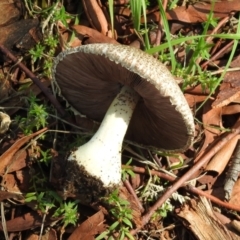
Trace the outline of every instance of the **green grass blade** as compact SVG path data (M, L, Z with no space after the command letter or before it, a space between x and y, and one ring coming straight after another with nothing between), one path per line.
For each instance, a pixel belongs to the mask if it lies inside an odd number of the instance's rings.
M111 24L111 28L113 36L114 38L114 31L115 33L114 28L114 5L113 0L108 0L109 7L109 11Z
M189 41L200 38L205 38L210 36L212 37L224 39L240 40L240 33L235 33L237 34L222 34L204 35L192 36L175 39L171 40L171 45L174 46L180 44L184 42ZM169 43L164 43L160 45L147 50L145 51L150 54L154 54L154 53L162 51L168 48Z
M130 7L132 14L132 16L134 27L138 32L140 30L140 26L141 10L141 1L137 0L138 1L134 0L130 0Z
M160 10L160 14L162 19L163 25L163 29L164 27L167 41L168 48L170 52L171 62L172 67L172 71L175 71L176 65L176 61L173 49L173 46L171 40L170 31L167 19L165 12L163 8L162 2L159 0L158 1L159 8Z
M146 2L145 0L141 0L142 16L143 14L144 24L144 35L145 49L149 49L150 48L150 44L148 34L147 20L147 16L146 9L147 9Z

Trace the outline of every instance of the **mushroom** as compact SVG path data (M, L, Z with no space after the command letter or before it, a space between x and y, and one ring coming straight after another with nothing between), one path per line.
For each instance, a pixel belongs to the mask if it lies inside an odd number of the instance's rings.
M141 50L118 44L89 44L64 51L56 57L53 68L53 80L57 87L59 93L77 113L93 120L101 123L100 127L90 141L72 151L68 159L66 168L68 173L66 186L66 191L80 194L90 201L94 200L110 191L121 184L121 150L124 137L133 142L155 149L167 151L184 151L189 147L192 141L194 132L194 123L192 114L183 94L168 69L159 61Z

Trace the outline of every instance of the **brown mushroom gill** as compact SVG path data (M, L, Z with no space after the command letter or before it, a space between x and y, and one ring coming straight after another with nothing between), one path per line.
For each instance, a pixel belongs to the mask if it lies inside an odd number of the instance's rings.
M61 94L73 108L86 117L100 122L108 116L109 107L113 101L119 102L119 93L122 97L125 91L130 92L129 88L133 89L133 97L125 96L125 103L130 106L128 118L132 115L132 119L124 120L125 122L130 121L126 137L128 139L135 142L158 149L181 151L185 150L191 143L194 130L193 117L184 97L181 91L170 73L165 66L151 56L137 49L122 45L104 44L92 44L69 50L60 54L56 59L53 70L54 74L54 79ZM120 170L117 178L110 176L112 171L113 160L109 159L110 164L98 170L107 174L109 178L108 182L104 180L102 184L106 187L117 184L120 180ZM106 161L107 154L105 150L100 150L101 154L97 153L96 162ZM121 132L120 149L127 128L122 131L118 123L116 127ZM109 149L116 140L111 134L106 146ZM96 179L101 178L100 174L91 173ZM139 100L135 107L131 102L136 102L137 97L134 95L138 95ZM112 124L108 123L104 125L108 131ZM120 169L121 157L117 164ZM70 157L71 160L76 155L75 152ZM95 150L88 145L91 152ZM104 155L102 160L100 154ZM107 130L100 130L104 133ZM121 151L118 146L117 151ZM129 103L126 99L130 99ZM114 110L118 112L121 110Z
M101 122L107 110L114 98L120 90L123 85L127 85L133 88L141 97L140 101L137 106L128 130L127 138L135 142L148 146L152 146L158 149L171 150L169 149L181 150L184 146L189 138L189 134L186 128L179 127L185 125L184 120L178 111L173 112L173 107L168 96L159 96L159 91L156 87L140 77L136 74L130 72L119 64L116 64L108 59L98 55L88 54L80 53L82 54L70 54L62 61L58 63L55 76L58 85L61 90L61 95L67 100L69 104L81 114L96 121ZM181 90L177 89L176 94ZM90 60L94 58L96 62ZM162 81L169 81L164 79ZM75 65L72 63L78 63Z

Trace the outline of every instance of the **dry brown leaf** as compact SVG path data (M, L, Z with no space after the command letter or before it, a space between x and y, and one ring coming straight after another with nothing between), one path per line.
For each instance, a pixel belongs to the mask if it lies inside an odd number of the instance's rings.
M240 88L239 77L240 71L234 71L230 72L227 72L220 86L218 96L217 94L216 100L213 102L212 107L214 107L212 108L225 106L233 102L238 102L239 104L240 96L239 92ZM240 65L240 55L236 56L229 66L232 68L238 68Z
M19 0L15 1L15 4L13 1L5 0L1 0L0 5L0 30L2 26L5 26L15 22L16 21L21 17L21 12L22 12L21 8L23 7L22 2Z
M7 167L10 167L10 165L14 159L13 158L15 153L25 144L33 138L38 135L45 132L47 129L48 128L44 128L28 136L23 137L15 142L11 147L0 156L0 174L4 174L5 172Z
M14 192L0 191L0 201L2 201L6 199L13 198L18 200L22 200L25 198L21 195L23 194L19 194Z
M28 161L30 156L32 156L33 152L33 150L31 149L26 149L28 150L22 149L20 149L14 154L11 165L8 168L8 173L9 173L21 170L22 169L27 166ZM35 157L39 157L40 155L40 151L37 151L33 153Z
M72 31L70 31L60 20L58 21L57 22L57 26L58 30L59 40L61 51L66 50L66 48L67 46L72 47L77 47L81 45L82 45L82 41L77 37L74 35L73 37Z
M210 94L210 90L208 88L204 89L203 88L201 85L202 84L199 84L195 86L188 86L184 91L185 93L199 95L203 95L208 96Z
M116 0L113 2L117 5L125 5L129 4L129 0Z
M199 182L202 184L207 184L209 190L210 189L211 189L213 185L216 181L218 177L224 170L230 159L232 155L236 145L239 138L239 135L238 135L231 140L222 148L218 151L212 159L207 166L204 171L206 174L199 179Z
M218 129L222 126L221 109L222 108L218 108L212 109L211 106L212 102L210 99L204 104L203 108L202 121L203 121L204 133L205 136L204 141L194 161L196 162L199 161L206 151L208 151L209 147L211 147L211 145L217 138L221 133L220 129ZM202 172L204 170L205 166L204 166L192 177L196 177L199 176ZM212 182L212 177L211 175L209 180L208 178L210 177L206 176L203 182L204 185L206 181L210 183ZM201 184L202 182L202 177L198 180Z
M207 166L205 170L206 171L213 171L217 173L217 175L220 175L222 173L230 159L232 155L238 140L239 140L240 136L238 135L237 135L227 143L226 144L224 147L219 150L211 160Z
M212 7L212 4L209 4L205 2L203 3L200 1L196 3L187 7L183 6L181 7L177 7L172 10L171 10L166 13L168 19L171 20L178 20L183 22L194 23L205 22L207 19ZM226 1L221 0L223 1L216 1L214 4L213 15L214 13L214 18L222 18L226 17L232 12L239 11L240 9L240 1L238 0Z
M96 239L93 237L97 234L99 234L107 229L104 223L104 215L102 211L101 210L96 213L83 222L80 226L76 228L68 239L69 240L92 240Z
M19 190L18 185L14 175L12 174L6 174L3 176L2 185L4 188L5 189L10 192L21 193L20 188Z
M11 49L25 37L29 34L29 38L31 37L29 33L30 30L39 26L39 22L38 19L25 19L17 21L17 22L10 25L4 26L6 27L1 27L0 32L1 30L0 44L2 44L6 47L10 49ZM32 46L31 47L29 43L26 46L25 44L26 49L30 49ZM34 45L35 41L33 41L32 45Z
M85 12L92 27L96 29L97 31L101 33L105 36L112 37L112 33L111 32L108 28L108 24L109 25L105 16L103 12L101 7L99 5L99 1L95 0L82 0L82 2Z
M224 106L222 109L222 115L230 115L240 113L240 104L232 104L234 105ZM235 100L236 102L236 99Z
M215 108L225 106L232 102L233 102L240 97L240 84L239 77L240 71L236 71L232 72L227 72L222 83L221 84L218 95L217 96L215 101L213 102L212 107Z
M29 170L28 168L24 168L24 169L17 171L14 173L15 175L18 186L18 188L22 191L20 192L25 192L25 193L29 191L29 189L32 185L31 178L32 180L32 175Z
M9 232L22 231L33 228L39 227L42 223L42 216L39 214L35 212L29 212L31 213L27 213L19 217L17 217L6 222L7 229ZM0 229L2 230L2 225L0 225ZM46 221L45 224L47 223Z
M82 25L76 25L72 27L77 33L77 37L81 40L86 39L86 43L90 44L91 43L107 43L120 44L115 40L102 34L96 30L93 29Z
M206 21L211 10L212 5L205 2L203 3L202 1L198 1L198 2L192 5L190 3L188 7L184 6L180 6L166 12L167 19L170 20L174 20L193 24L194 23L199 23L204 22ZM232 1L224 0L226 1L222 0L220 1L216 1L214 5L214 11L213 9L214 18L223 18L229 16L230 13L235 12L240 10L240 1L238 0L230 0ZM160 17L159 10L156 11L147 15L147 18L148 22L158 22L160 21ZM143 19L140 21L143 22Z
M55 229L52 228L48 230L41 236L41 240L57 240L58 238L57 239L57 234ZM25 238L25 240L39 240L39 234L31 233L30 233L28 237Z
M221 108L217 108L213 109L211 107L212 102L213 101L209 100L204 104L203 110L204 112L202 118L204 128L205 138L203 145L198 155L196 160L198 160L206 150L207 148L221 133L220 129L219 129L222 125L221 112Z
M19 170L27 166L27 158L31 152L31 150L30 150L21 149L17 151L14 155L12 160L12 164L8 167L8 173L14 172Z
M200 95L184 94L185 97L187 101L189 106L191 107L189 108L194 108L192 107L196 106L196 104L204 101L204 99L205 101L207 96L201 95Z

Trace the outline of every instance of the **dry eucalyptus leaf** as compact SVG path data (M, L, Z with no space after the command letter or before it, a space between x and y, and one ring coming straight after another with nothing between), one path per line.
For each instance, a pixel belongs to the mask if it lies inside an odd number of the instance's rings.
M102 211L101 210L96 213L83 222L83 223L76 228L68 239L71 240L86 240L84 239L94 240L95 238L94 236L106 230L106 225L104 222L104 215Z
M45 132L46 132L47 128L44 128L30 135L22 137L22 138L17 140L13 145L0 156L0 174L2 174L6 172L6 168L10 166L13 162L14 160L14 156L16 153L22 146L33 138Z
M211 100L208 100L204 105L203 109L204 111L202 118L204 129L205 139L201 149L199 152L196 160L198 160L205 152L207 148L221 133L220 129L222 125L222 118L221 109L219 108L214 108L214 110L211 106L212 102Z
M223 172L231 157L233 153L235 147L239 138L238 134L237 136L232 139L222 148L217 152L205 169L206 174L199 179L199 182L201 182L201 184L207 184L209 190L210 189L211 189L213 185L216 181L221 173Z
M239 134L232 139L226 143L226 145L219 150L212 159L206 168L205 171L215 171L219 175L222 173L230 159L232 155L236 145L239 138Z
M199 1L191 5L187 6L185 6L177 7L171 10L166 13L168 19L171 20L179 20L183 22L194 23L205 22L207 19L210 12L212 8L212 4L204 1ZM233 11L239 11L240 9L240 1L238 0L225 1L221 0L222 1L217 1L214 3L213 12L214 18L222 18L226 17Z
M216 99L213 103L212 106L213 108L217 108L225 106L233 102L240 97L240 84L239 77L240 71L236 71L232 72L227 72L222 83L221 84L218 95L217 95Z
M23 3L19 0L14 0L16 1L10 0L1 0L0 5L0 27L8 25L17 21L22 15L21 10L22 12L21 8L23 8Z

